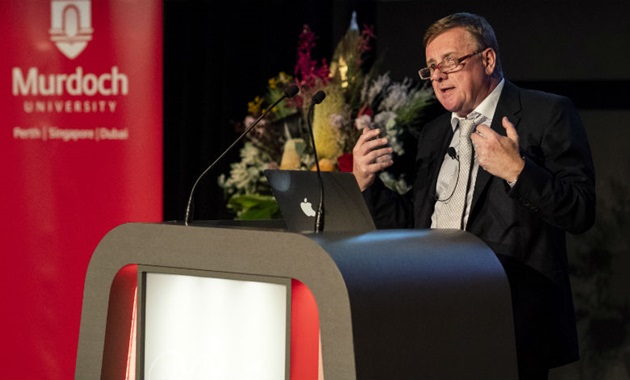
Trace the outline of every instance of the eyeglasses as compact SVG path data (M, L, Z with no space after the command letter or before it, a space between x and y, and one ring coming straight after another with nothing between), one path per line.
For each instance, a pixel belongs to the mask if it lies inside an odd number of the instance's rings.
M437 64L431 64L430 66L420 69L418 73L421 79L426 80L430 79L432 74L436 70L440 70L441 73L447 74L455 71L465 60L474 56L484 51L486 49L482 49L474 52L470 54L457 58L451 57L447 57L441 62Z

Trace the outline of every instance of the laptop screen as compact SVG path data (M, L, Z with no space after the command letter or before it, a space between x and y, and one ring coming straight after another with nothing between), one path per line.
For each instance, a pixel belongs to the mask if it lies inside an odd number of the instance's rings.
M315 231L315 217L320 198L320 187L318 175L316 171L290 170L266 170L265 174L289 231L306 233ZM323 206L324 210L324 232L341 231L364 232L372 231L376 229L373 221L355 178L351 173L339 172L321 172L324 190Z

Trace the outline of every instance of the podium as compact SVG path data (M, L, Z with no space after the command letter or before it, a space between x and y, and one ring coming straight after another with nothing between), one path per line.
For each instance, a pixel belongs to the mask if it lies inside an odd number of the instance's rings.
M517 371L510 292L506 276L495 254L480 240L469 233L457 230L380 230L364 233L339 233L299 234L276 229L231 228L224 226L187 226L165 223L129 223L116 227L104 237L94 252L86 274L75 379L106 379L113 361L107 357L117 351L116 342L130 341L128 336L116 337L109 325L119 309L115 298L129 290L116 284L115 278L131 265L146 265L175 270L180 269L295 279L307 286L317 303L321 341L322 377L327 380L380 379L517 379Z

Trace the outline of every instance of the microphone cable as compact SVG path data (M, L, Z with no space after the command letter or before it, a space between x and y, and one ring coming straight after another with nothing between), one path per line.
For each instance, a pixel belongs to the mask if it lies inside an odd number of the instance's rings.
M446 202L450 200L454 194L454 192L457 187L460 175L459 176L460 166L459 168L460 163L458 155L454 147L453 148L452 146L447 149L447 153L451 159L456 160L457 162L457 175L455 183L452 187L450 194L447 198L443 199L439 199L437 192L434 196L434 199L439 202Z

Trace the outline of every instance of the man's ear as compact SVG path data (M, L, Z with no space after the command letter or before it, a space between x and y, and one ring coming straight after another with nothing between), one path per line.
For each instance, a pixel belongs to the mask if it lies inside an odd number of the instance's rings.
M484 65L486 74L491 76L494 72L496 68L496 53L493 48L488 48L481 53L483 65Z

